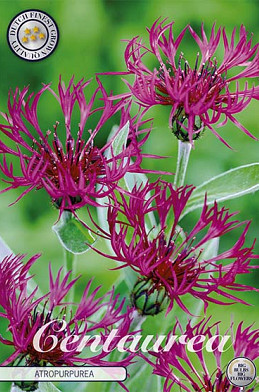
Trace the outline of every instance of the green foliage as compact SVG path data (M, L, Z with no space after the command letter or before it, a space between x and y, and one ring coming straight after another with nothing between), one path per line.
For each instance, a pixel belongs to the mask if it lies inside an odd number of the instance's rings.
M214 201L220 202L226 200L234 199L247 194L253 193L259 189L259 163L253 163L255 164L244 165L228 171L212 178L211 179L196 187L188 202L182 217L186 215L190 212L198 208L203 206L205 192L207 196L207 204L209 205L214 203Z
M110 139L114 138L112 142L111 149L111 154L115 155L113 156L119 155L126 146L127 140L128 140L129 130L129 122L127 122L120 130L118 133L118 128L117 126L113 127L113 128L110 135L108 139Z
M53 383L49 382L42 382L44 383L39 383L39 392L60 392L60 390L56 387L55 386Z
M68 251L74 254L81 254L86 252L90 249L89 245L91 245L95 242L95 238L93 237L91 233L83 224L83 223L73 216L71 212L67 211L64 211L61 216L59 221L52 227L53 230L56 234L62 246Z

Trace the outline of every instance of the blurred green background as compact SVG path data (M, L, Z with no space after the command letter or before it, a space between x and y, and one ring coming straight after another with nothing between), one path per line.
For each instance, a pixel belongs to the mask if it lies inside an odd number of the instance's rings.
M179 32L189 22L198 32L202 21L208 33L214 21L218 26L224 25L229 35L235 26L245 25L249 32L254 32L254 43L259 41L259 25L258 21L259 1L176 1L156 0L122 1L102 0L46 1L0 0L0 110L5 113L9 88L30 86L32 91L36 91L41 87L41 83L53 83L52 88L56 89L60 74L66 83L74 74L76 80L93 78L96 72L117 71L126 70L123 57L125 44L121 39L128 39L140 34L147 43L146 27L150 25L160 16L175 20L175 33ZM0 234L16 253L26 253L30 255L40 252L42 256L35 267L36 278L42 290L47 290L48 284L46 277L48 262L52 262L53 268L56 272L62 262L63 252L56 237L51 228L59 216L44 191L32 192L15 205L7 207L18 196L18 192L12 191L0 196ZM229 123L220 133L231 145L234 150L229 150L208 131L196 145L191 155L187 176L187 183L197 185L215 175L238 166L258 161L258 144ZM56 20L60 33L60 40L56 51L48 58L39 62L27 62L14 55L9 48L6 39L7 26L13 17L21 11L32 8L46 11ZM154 129L145 147L145 152L168 156L165 160L148 161L143 165L147 168L174 171L177 157L177 142L168 129L168 119L169 109L165 107L157 107L148 112L154 119ZM78 258L78 270L83 275L77 287L77 295L79 296L88 280L94 276L96 285L103 284L103 293L109 289L118 276L118 272L108 270L114 265L110 261L90 252ZM258 320L258 296L253 293L242 293L242 298L253 304L253 308L237 305L228 307L210 306L207 314L212 314L214 320L221 320L225 326L229 325L232 316L236 322L243 320L248 324ZM239 220L253 220L248 237L247 245L251 244L258 232L259 217L258 194L253 194L224 203L233 211L240 211ZM259 137L259 102L252 102L248 108L237 117L253 134ZM60 115L59 108L47 99L42 99L39 111L43 129L51 128ZM113 90L116 94L127 90L119 77L103 76L102 80L107 90ZM258 287L259 274L255 272L252 276L242 278L242 282ZM187 53L197 50L189 36L183 43ZM229 235L222 243L223 247L231 245L237 237L237 233ZM198 216L197 212L183 221L187 229ZM97 391L101 386L95 383L88 386L83 386L82 390ZM107 127L101 135L99 143L103 143L111 130ZM0 347L0 363L6 356L5 347ZM10 385L1 383L0 391L7 391Z

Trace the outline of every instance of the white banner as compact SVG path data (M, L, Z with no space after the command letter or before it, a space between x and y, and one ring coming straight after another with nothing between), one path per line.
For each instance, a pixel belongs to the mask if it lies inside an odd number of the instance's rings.
M92 381L124 381L127 377L127 372L125 367L97 367L93 366L73 367L0 367L0 381L36 381L40 382L45 381L85 381L83 382Z

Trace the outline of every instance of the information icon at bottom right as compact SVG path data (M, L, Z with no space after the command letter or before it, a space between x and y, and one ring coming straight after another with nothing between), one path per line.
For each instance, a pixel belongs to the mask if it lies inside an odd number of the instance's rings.
M256 368L254 362L248 358L242 357L238 357L230 361L227 367L226 374L229 381L232 385L239 387L244 387L250 385L254 380L256 376Z

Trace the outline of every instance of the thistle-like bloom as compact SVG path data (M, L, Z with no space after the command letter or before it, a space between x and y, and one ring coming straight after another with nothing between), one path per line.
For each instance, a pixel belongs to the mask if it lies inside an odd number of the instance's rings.
M259 86L249 87L247 79L259 77L259 62L258 43L254 47L244 26L240 27L239 36L236 40L236 29L234 29L230 39L226 35L225 29L220 27L216 32L214 23L208 40L202 24L201 31L201 38L190 26L186 26L175 39L173 33L173 22L166 24L157 20L148 31L150 47L145 46L138 36L129 41L125 51L125 61L129 73L135 75L135 79L132 85L126 81L131 93L121 95L126 96L133 95L142 106L147 110L154 105L166 105L170 106L169 126L177 137L183 141L191 141L197 138L206 126L222 141L228 145L214 128L216 122L220 128L229 120L249 136L255 138L234 116L245 109L253 98L259 99ZM192 66L179 49L182 40L188 30L200 49ZM150 56L155 58L158 67L152 69L148 68L146 60ZM222 61L213 56L221 44L224 53ZM224 120L219 123L220 117Z
M46 84L37 94L32 93L28 96L29 87L24 88L20 93L18 87L14 93L9 93L8 108L9 113L2 116L7 120L8 125L0 124L0 130L8 138L0 141L0 151L3 155L3 161L0 168L8 180L3 180L10 185L6 190L22 187L26 188L19 198L34 189L45 189L61 212L65 209L73 211L87 204L98 205L95 199L99 199L110 193L117 185L118 180L124 176L126 172L139 172L142 159L141 148L149 132L139 142L136 137L141 122L137 117L131 118L129 112L130 108L125 99L115 104L110 101L107 94L98 80L99 85L88 102L83 91L91 83L81 80L75 85L72 78L67 88L61 81L58 86L58 95ZM38 120L39 101L42 95L51 94L55 97L62 110L64 119L60 125L56 122L53 130L43 130ZM97 146L95 140L98 133L109 134L106 123L114 114L119 112L120 123L113 137L102 147ZM129 126L128 143L122 147L121 151L114 151L113 142L122 129ZM75 114L78 105L80 114L79 130L73 129L72 118ZM102 95L103 106L96 107L96 96L100 91ZM21 172L17 174L17 159L19 164ZM88 127L94 122L96 127L92 130ZM49 126L53 125L52 121L48 119ZM99 116L99 121L95 120L98 112Z
M172 309L175 302L185 311L189 312L182 300L185 294L189 294L195 298L202 300L206 309L208 302L212 302L223 305L228 304L227 299L235 302L246 303L228 291L232 290L235 292L255 289L237 282L236 278L241 274L246 274L252 271L256 266L251 265L251 261L259 256L253 255L254 244L250 247L243 247L250 222L240 222L233 219L236 213L229 213L227 209L218 207L216 201L212 207L208 207L205 197L201 214L197 222L189 232L184 232L179 226L179 221L194 188L189 186L176 189L169 183L157 181L153 184L148 184L133 188L130 198L122 194L120 199L114 197L108 208L108 216L109 232L104 234L109 239L115 256L107 256L122 264L117 268L130 267L139 274L139 278L133 290L132 297L133 303L142 314L155 314L161 311L166 304L168 312ZM231 248L212 256L207 256L204 250L211 240L222 237L227 233L236 229L243 225L243 232L236 242ZM150 214L158 218L156 223Z
M169 337L176 334L178 327L188 340L196 337L194 345L195 354L188 352L186 346L176 341L173 345L169 352L161 351L157 353L149 353L156 357L156 362L148 361L154 368L153 373L161 376L166 379L164 386L164 392L169 392L175 390L190 392L198 392L202 391L207 392L239 392L241 389L230 384L226 375L226 369L229 359L227 360L223 350L227 350L227 357L232 359L239 357L245 357L255 361L259 356L259 329L253 329L251 326L244 328L242 323L238 324L235 333L233 323L225 335L232 335L232 358L230 356L230 343L228 342L225 347L220 349L220 342L222 337L215 338L211 352L206 352L204 347L205 341L199 342L198 336L202 335L207 339L220 335L219 328L220 322L209 325L210 320L203 319L201 322L192 327L190 321L184 332L179 323L177 323L172 333L167 336ZM254 392L255 386L247 387L246 392ZM214 359L214 366L212 366L211 357Z
M8 322L8 329L6 337L0 336L0 342L13 347L14 351L1 365L7 365L11 364L16 365L23 360L27 366L43 366L49 364L56 366L66 365L70 366L84 364L101 366L105 364L109 366L113 363L107 359L108 353L102 349L102 345L112 328L116 327L118 331L109 348L112 352L118 343L119 339L129 333L132 317L132 313L128 308L126 312L121 312L125 301L120 301L118 295L114 297L114 289L102 296L98 296L99 287L91 291L91 281L89 281L78 304L70 304L66 302L65 298L76 282L78 278L70 281L70 271L61 279L62 268L59 270L55 280L49 269L49 291L46 295L37 297L38 286L33 290L29 290L31 280L28 276L31 267L40 255L33 256L26 264L22 263L24 256L15 256L11 255L4 258L0 264L0 302L1 310L0 317L4 317ZM94 340L83 341L86 334L100 336L100 349L96 348L96 355L88 349ZM48 323L50 324L41 335L39 344L41 351L35 346L34 341L35 334ZM123 365L127 366L131 361L133 354L129 354L119 362L113 362L118 366ZM70 336L67 346L67 352L62 349L62 341ZM82 353L76 349L83 342ZM53 340L49 335L54 335ZM78 338L73 339L76 334Z

